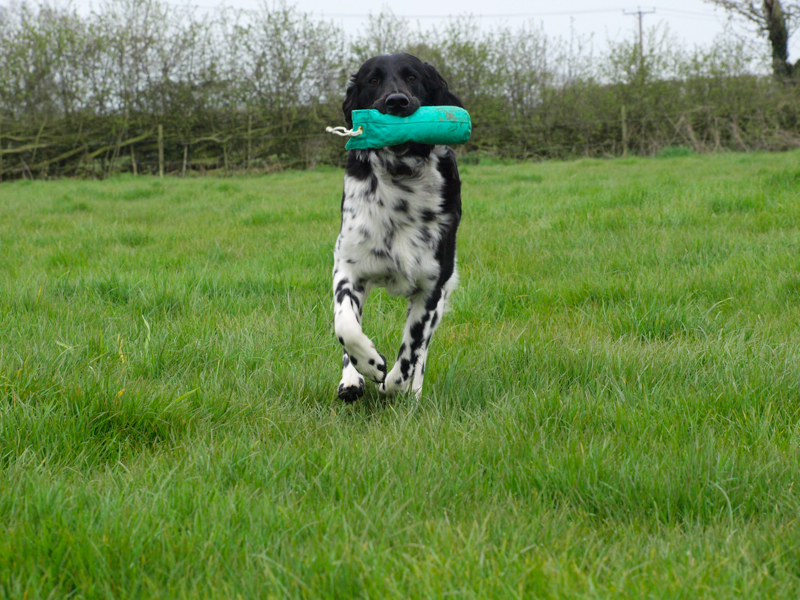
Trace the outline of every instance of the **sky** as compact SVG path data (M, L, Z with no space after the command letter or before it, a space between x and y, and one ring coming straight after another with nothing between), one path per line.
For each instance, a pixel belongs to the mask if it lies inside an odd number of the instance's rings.
M479 20L482 26L513 25L518 22L532 20L543 27L546 32L554 37L569 37L571 26L582 35L593 34L598 43L609 39L618 40L624 36L632 36L638 26L638 16L623 13L640 11L647 13L654 10L654 14L643 14L644 28L651 27L662 20L668 22L671 30L692 44L705 44L711 42L716 34L722 30L726 21L726 15L700 0L661 0L661 6L628 4L625 0L576 0L557 2L534 0L526 2L511 0L495 0L489 2L474 0L404 0L400 5L387 4L397 16L406 16L411 22L418 23L423 29L447 16L471 15ZM346 3L333 3L322 0L298 0L295 5L305 12L311 12L316 15L329 17L349 31L363 22L365 15L379 13L382 5L364 0L351 0ZM258 0L228 0L244 7L251 3L257 5Z
M386 2L382 0L350 0L346 3L327 0L286 0L287 4L312 15L336 23L349 35L355 35L364 24L368 16L379 14L383 6L389 7L396 16L408 18L413 28L428 29L449 17L470 15L477 19L481 27L510 26L526 21L532 21L543 29L549 37L569 39L571 30L583 36L592 36L593 48L602 51L608 40L619 41L636 37L638 29L637 11L642 10L644 29L666 24L670 32L688 48L695 46L709 47L724 30L728 22L727 13L702 0L655 0L654 4L633 4L626 0L563 0L557 3L544 0L494 0L490 2L475 0L404 0L400 2ZM257 9L265 0L188 0L188 4L210 13L222 5L247 10ZM800 32L790 40L790 58L793 62L800 57ZM85 10L92 4L97 5L97 0L72 0L73 4ZM162 0L169 4L185 5L187 0ZM276 0L269 0L271 6Z

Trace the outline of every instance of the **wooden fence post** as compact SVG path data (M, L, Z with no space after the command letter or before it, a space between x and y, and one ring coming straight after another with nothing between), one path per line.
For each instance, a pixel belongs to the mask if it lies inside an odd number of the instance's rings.
M162 124L158 124L158 142L159 164L159 177L163 177L164 173L164 158L163 135L163 128Z
M134 176L138 176L137 169L137 165L135 157L134 146L135 145L131 144L130 149L131 154L132 172Z
M188 145L184 145L184 153L183 160L182 173L182 177L186 176L187 163L188 155Z
M626 108L624 103L621 108L622 135L623 151L623 156L628 156L628 134L626 112Z
M252 115L248 115L248 120L247 143L247 173L250 173L252 161Z
M42 122L42 123L35 139L33 151L31 161L31 165L35 164L37 152L42 133L46 123L46 118ZM32 173L30 178L33 179Z
M113 175L117 172L118 166L118 162L120 155L122 141L123 131L121 128L118 133L116 142L111 162L109 166L109 174Z

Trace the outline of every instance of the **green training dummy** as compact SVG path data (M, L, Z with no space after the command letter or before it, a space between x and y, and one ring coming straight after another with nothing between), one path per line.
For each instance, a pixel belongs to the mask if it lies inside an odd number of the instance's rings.
M380 113L376 110L352 110L353 130L346 130L342 127L334 128L328 127L327 131L341 135L351 136L346 145L347 150L356 149L379 148L398 145L409 142L437 145L463 144L469 139L471 132L471 121L468 112L463 108L452 106L423 106L408 117L402 117Z

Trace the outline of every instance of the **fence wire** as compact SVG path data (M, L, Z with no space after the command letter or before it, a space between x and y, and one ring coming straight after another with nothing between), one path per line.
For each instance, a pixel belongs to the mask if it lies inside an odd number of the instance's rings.
M307 168L322 164L342 166L345 154L341 140L321 131L288 131L276 136L277 126L271 123L253 124L251 120L248 125L190 135L168 131L169 124L160 128L164 133L159 137L159 122L136 131L121 129L111 135L106 132L50 133L60 125L40 126L35 135L0 131L0 180L69 176L106 177L119 173L156 174L267 172L291 168ZM778 150L800 147L800 118L791 114L780 120L760 113L719 117L713 108L705 106L680 113L633 117L614 119L586 118L548 122L544 119L506 124L475 122L471 141L456 150L462 155L484 156L491 155L507 158L538 159L584 156L653 155L670 146L684 146L695 152L730 150L746 151L755 149Z

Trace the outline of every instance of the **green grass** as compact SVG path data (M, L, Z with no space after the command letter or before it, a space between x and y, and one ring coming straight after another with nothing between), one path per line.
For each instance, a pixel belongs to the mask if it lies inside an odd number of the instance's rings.
M697 156L676 154L658 158L535 164L465 165L459 255L462 283L431 350L422 402L405 395L385 404L372 389L353 407L335 399L341 354L332 332L330 279L343 173L327 169L236 179L161 179L122 177L110 181L5 182L0 197L0 598L460 597L465 598L797 598L800 582L800 153ZM378 293L366 307L366 331L389 357L398 349L405 306Z

